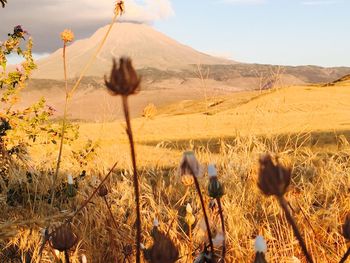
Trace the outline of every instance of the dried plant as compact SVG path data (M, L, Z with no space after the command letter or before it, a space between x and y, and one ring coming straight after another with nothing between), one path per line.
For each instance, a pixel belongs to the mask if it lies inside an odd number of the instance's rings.
M350 240L350 215L349 213L346 217L345 221L342 227L342 233L347 242L349 242ZM341 260L340 259L340 263L344 263L350 255L350 247L349 247L346 252L343 256Z
M210 228L208 216L206 210L204 201L202 193L199 185L198 178L202 175L203 171L201 166L195 156L193 152L189 151L184 153L182 159L180 163L179 170L180 175L182 178L185 177L192 176L194 184L195 184L196 190L199 197L203 212L205 222L206 226L207 234L210 250L210 254L214 254L214 247L212 239L212 234Z
M299 243L306 258L309 263L313 263L313 260L306 247L306 245L302 237L293 217L290 212L288 207L288 203L284 197L284 193L285 194L289 186L291 179L291 169L287 169L277 162L277 165L273 161L271 155L268 154L261 156L260 161L259 177L258 181L258 185L260 189L265 195L270 196L272 195L276 197L282 209L284 210L286 218L288 222L292 227L294 233L299 242Z
M131 154L133 169L133 178L135 198L136 208L136 231L137 229L136 238L136 245L137 249L136 254L136 262L139 263L140 261L141 250L140 246L141 242L141 222L140 199L139 181L137 168L136 161L136 155L131 124L130 119L130 113L128 103L128 98L129 96L137 93L140 89L140 84L141 80L132 65L131 59L122 57L119 61L119 66L114 59L113 61L113 65L109 81L105 77L105 84L112 96L113 95L120 95L122 98L123 110L126 123L127 126L126 131L129 141Z

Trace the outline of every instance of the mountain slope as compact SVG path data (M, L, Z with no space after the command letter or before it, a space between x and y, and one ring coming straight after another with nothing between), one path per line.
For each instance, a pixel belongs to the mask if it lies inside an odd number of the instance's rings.
M144 24L126 23L117 23L113 28L101 52L92 66L86 75L89 76L102 76L109 72L111 65L112 58L126 55L132 57L136 68L154 68L164 70L170 70L183 69L192 64L230 64L235 62L232 61L214 57L197 51L190 47L183 45L148 26ZM68 74L69 78L77 77L85 64L96 49L108 28L108 25L97 30L90 38L76 41L67 48ZM34 78L50 79L63 79L62 49L59 49L48 57L37 61L38 65L38 69L33 75Z

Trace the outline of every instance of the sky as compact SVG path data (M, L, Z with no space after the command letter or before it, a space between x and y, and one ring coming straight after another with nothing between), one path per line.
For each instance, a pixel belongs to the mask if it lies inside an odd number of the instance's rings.
M200 51L214 55L228 58L241 62L288 65L350 66L350 21L349 16L350 0L126 0L126 12L122 19L126 21L132 21L149 24L157 30L182 43L190 46ZM6 9L0 9L0 40L5 39L9 29L18 24L23 25L33 36L35 43L34 53L38 57L43 56L61 47L59 33L66 28L72 29L78 38L88 37L100 27L108 24L112 16L114 1L110 0L34 0L9 0ZM16 63L16 58L11 58L12 62Z

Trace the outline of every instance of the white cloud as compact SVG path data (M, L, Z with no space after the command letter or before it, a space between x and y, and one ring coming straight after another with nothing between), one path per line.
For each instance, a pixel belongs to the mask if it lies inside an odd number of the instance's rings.
M0 10L1 15L0 40L6 37L7 33L11 31L14 26L20 24L31 33L36 40L35 45L35 51L39 53L50 52L56 49L59 43L59 34L63 29L68 28L73 30L78 38L89 36L98 28L107 24L112 19L115 1L113 0L49 0L13 0L8 3L5 9ZM165 19L174 15L170 0L125 0L126 11L120 20L127 21L132 21L142 23L151 23L155 21Z

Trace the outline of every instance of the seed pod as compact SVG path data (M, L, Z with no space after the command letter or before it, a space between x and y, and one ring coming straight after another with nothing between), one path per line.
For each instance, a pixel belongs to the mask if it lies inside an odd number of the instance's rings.
M260 161L259 159L260 165L258 183L259 187L264 194L269 196L272 195L279 196L283 196L287 190L291 180L291 169L284 167L277 162L276 164L272 161L272 157L268 154L261 156Z
M76 235L73 233L72 229L71 224L67 222L55 229L51 235L50 242L51 247L60 251L61 252L68 250L70 250L76 243L78 239Z
M189 186L193 184L194 182L193 176L197 177L201 176L203 171L202 170L201 166L197 160L193 152L189 151L184 153L179 166L178 171L179 175L181 176L181 180L184 185Z
M224 194L224 188L222 184L220 182L217 177L217 172L215 166L211 164L211 165L208 166L208 173L209 177L208 192L209 196L215 199L217 198L221 198Z
M108 194L108 190L106 185L104 184L103 183L99 189L98 194L100 197L103 197L107 195Z
M141 79L137 74L133 66L130 58L124 57L119 58L119 66L114 58L113 65L109 81L108 82L105 76L105 84L109 92L113 95L118 95L127 96L135 94L139 91Z

